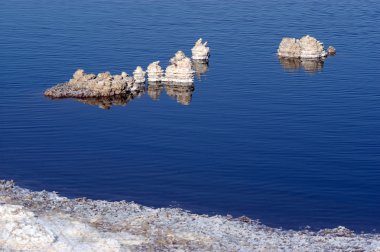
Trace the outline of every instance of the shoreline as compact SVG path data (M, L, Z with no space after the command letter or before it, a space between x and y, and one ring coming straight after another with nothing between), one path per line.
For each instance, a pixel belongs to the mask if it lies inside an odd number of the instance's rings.
M71 199L60 196L56 193L44 191L36 192L16 186L13 181L0 180L0 249L8 250L69 251L241 251L324 251L380 251L380 234L357 234L343 227L339 227L332 229L323 229L319 231L302 230L294 231L268 227L246 217L235 218L217 215L213 216L194 214L178 208L151 208L133 202L119 201L113 202L101 200L92 200L84 198Z

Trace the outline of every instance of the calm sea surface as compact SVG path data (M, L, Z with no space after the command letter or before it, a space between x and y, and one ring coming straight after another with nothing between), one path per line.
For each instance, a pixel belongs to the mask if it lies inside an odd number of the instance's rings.
M6 0L0 5L0 179L15 179L18 185L35 190L55 190L68 197L84 196L97 199L134 201L145 205L157 207L176 206L198 213L244 215L257 219L270 226L297 229L308 225L315 229L342 225L360 231L380 231L380 4L379 0L347 1L301 1L281 0L259 1L227 1L205 0L190 1L60 0ZM208 67L202 65L193 90L156 89L146 86L145 92L122 106L104 101L86 101L96 105L84 104L73 99L49 100L42 95L43 91L54 84L68 80L78 67L90 72L110 71L115 74L124 71L131 73L138 64L145 68L151 61L160 60L164 67L178 49L190 56L193 44L200 36L209 42L212 54ZM337 56L328 58L323 64L301 64L297 62L280 62L275 54L282 36L300 37L308 33L337 48Z

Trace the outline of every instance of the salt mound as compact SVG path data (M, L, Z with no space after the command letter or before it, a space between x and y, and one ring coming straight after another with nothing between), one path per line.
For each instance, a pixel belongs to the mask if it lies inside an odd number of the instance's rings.
M137 66L135 71L133 73L134 79L136 83L144 83L145 81L145 70L144 72L141 66Z
M152 62L147 68L148 80L150 82L158 82L162 81L162 80L164 76L164 72L160 65L160 61L154 61L156 62Z
M181 83L192 83L193 81L194 76L194 72L190 58L186 57L186 56L182 51L178 51L173 58L170 59L170 64L166 69L166 73L165 77L166 81L170 82Z

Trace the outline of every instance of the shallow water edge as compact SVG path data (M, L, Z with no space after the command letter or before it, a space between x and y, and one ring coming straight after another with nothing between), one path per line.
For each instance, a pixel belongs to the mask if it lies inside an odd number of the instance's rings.
M60 196L55 192L35 192L16 186L13 181L0 180L0 248L7 250L14 250L89 251L97 250L108 251L205 251L286 251L290 250L327 251L380 251L380 234L357 234L343 227L338 227L334 229L324 229L317 232L306 230L294 231L268 227L246 217L234 218L230 216L213 216L193 214L178 208L150 208L131 202L122 201L114 202L82 198L72 199Z

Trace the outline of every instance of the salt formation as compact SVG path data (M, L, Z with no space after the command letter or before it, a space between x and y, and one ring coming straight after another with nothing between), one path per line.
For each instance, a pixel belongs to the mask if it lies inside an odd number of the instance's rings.
M195 60L202 60L207 61L209 57L209 53L210 49L211 48L207 47L207 42L202 43L202 38L200 38L195 44L193 48L192 49L192 59Z
M160 61L156 61L154 62L153 62L148 66L147 71L148 77L148 81L153 82L159 82L163 80L164 76L164 72L160 65Z
M128 76L128 74L124 72L120 75L112 75L108 72L100 73L98 75L92 74L86 74L83 69L78 69L74 74L72 79L68 82L60 84L48 89L44 93L44 95L55 98L66 98L70 97L74 98L97 97L109 97L109 96L126 94L129 90L129 87L133 86L134 81L132 77Z
M133 73L133 76L136 83L144 83L145 81L145 71L140 67L142 66L137 66L137 67Z
M319 41L313 37L306 35L300 39L290 38L283 38L279 46L278 51L278 56L282 57L291 58L299 58L318 59L323 58L327 56L327 52L324 50L323 43Z
M185 55L182 51L178 51L173 58L170 59L170 64L166 69L165 80L171 83L193 83L194 73L191 60L187 57Z

